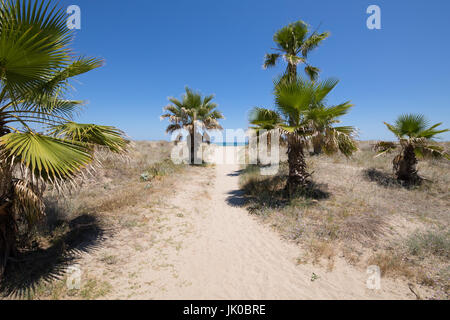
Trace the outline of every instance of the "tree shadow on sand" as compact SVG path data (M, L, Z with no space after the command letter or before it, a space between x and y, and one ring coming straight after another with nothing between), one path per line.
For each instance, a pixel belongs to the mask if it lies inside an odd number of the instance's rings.
M81 253L95 249L105 238L105 230L100 224L96 217L88 214L84 214L68 222L56 222L55 226L65 225L66 231L62 236L55 239L45 248L35 247L20 251L17 256L10 260L5 271L3 278L0 283L0 296L16 298L24 298L30 296L41 282L51 282L64 277L68 267L76 263Z
M415 183L408 183L397 180L393 175L373 168L363 170L363 177L368 181L377 183L380 186L387 188L401 188L410 189L421 185L424 179L420 178L420 180Z
M281 175L262 177L247 180L242 186L242 190L232 190L227 198L227 203L231 206L237 206L242 207L247 206L250 211L257 208L283 208L291 204L293 200L299 199L310 200L321 200L330 198L330 194L327 190L327 185L323 184L317 184L313 182L309 182L307 187L296 192L293 196L289 197L285 187L286 186L287 176Z
M227 176L232 177L236 177L240 176L243 172L243 170L239 170L237 171L236 171L227 175Z

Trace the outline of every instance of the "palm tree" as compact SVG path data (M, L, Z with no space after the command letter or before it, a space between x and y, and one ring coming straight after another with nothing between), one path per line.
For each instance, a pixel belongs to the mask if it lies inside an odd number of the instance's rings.
M449 129L437 130L436 128L442 125L442 122L431 126L427 119L423 115L417 114L405 114L398 117L394 125L386 123L387 128L400 140L398 144L391 142L380 142L374 147L379 154L378 156L389 153L400 148L400 152L395 158L393 162L393 169L397 179L408 184L415 184L421 181L416 166L418 162L417 157L422 157L427 154L437 157L444 157L450 161L450 155L440 146L433 144L433 138L437 135L449 131Z
M275 50L279 53L271 53L265 55L264 69L275 66L278 60L282 57L288 64L286 74L291 79L296 79L297 75L297 66L302 63L305 64L305 71L309 78L313 81L317 79L320 72L319 69L308 64L307 59L310 52L321 44L321 42L329 37L329 32L320 33L320 34L315 31L310 34L308 25L301 20L284 27L274 35L274 41L277 47Z
M128 142L117 128L90 124L80 124L73 122L73 116L84 103L63 98L70 87L69 79L99 67L103 64L100 59L80 57L74 59L69 46L73 34L66 28L66 11L52 6L46 1L12 1L0 0L0 276L3 272L10 254L14 254L18 235L17 220L25 220L28 228L32 228L38 220L44 216L45 207L42 198L46 185L50 184L57 188L78 177L80 172L93 164L96 150L105 149L118 153L125 152Z
M254 107L250 112L249 117L249 121L251 125L250 129L255 131L257 139L257 148L259 147L261 135L267 135L267 149L271 150L272 138L271 133L272 131L277 129L277 125L282 121L281 117L278 112L258 107ZM260 164L259 153L257 151L257 161L258 165Z
M326 129L334 124L340 123L339 117L346 115L353 106L350 102L345 102L345 103L335 106L328 107L322 104L317 106L310 109L307 116L311 126L313 127L316 133L312 138L312 143L314 151L314 155L320 155L323 151L323 147L325 143Z
M190 163L195 165L196 145L195 141L199 128L206 132L208 130L222 130L222 128L218 121L219 120L224 118L223 114L217 109L217 104L213 103L214 95L211 95L204 97L199 93L195 92L186 86L185 90L186 92L183 96L181 101L175 98L169 98L170 104L163 109L166 113L161 116L162 119L168 119L171 123L167 129L167 133L172 133L182 129L189 131L190 149Z
M288 155L289 175L286 188L290 196L299 188L303 188L307 187L310 175L307 171L305 155L305 150L309 145L313 136L317 133L316 128L312 124L310 120L314 111L314 105L323 103L327 96L335 87L339 82L332 79L315 83L315 82L303 80L300 76L293 81L288 81L284 78L280 78L275 84L275 92L277 111L260 108L253 110L253 122L263 126L266 120L268 120L268 125L278 128L286 137L288 145ZM356 143L353 137L356 130L350 126L334 127L331 122L328 122L323 131L324 135L323 146L328 153L338 152L339 151L348 157L357 150ZM335 111L334 108L324 108L324 113L328 110L332 115ZM273 125L272 122L274 118L279 118L279 122Z

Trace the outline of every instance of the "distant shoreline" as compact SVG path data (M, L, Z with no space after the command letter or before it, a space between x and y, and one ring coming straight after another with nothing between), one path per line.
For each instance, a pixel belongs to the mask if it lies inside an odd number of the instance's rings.
M233 142L218 142L216 143L212 143L213 145L222 146L226 146L224 147L231 146L236 146L234 147L241 146L247 146L250 144L247 142L243 143Z

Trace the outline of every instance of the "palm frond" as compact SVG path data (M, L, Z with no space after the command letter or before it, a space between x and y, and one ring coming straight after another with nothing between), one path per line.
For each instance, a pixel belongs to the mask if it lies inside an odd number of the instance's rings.
M277 62L280 57L280 54L266 54L263 66L264 69L267 69L276 65Z
M321 70L319 68L311 66L312 65L307 65L305 68L305 72L311 81L317 81L318 78Z
M93 124L81 124L73 122L68 122L63 124L51 127L50 134L57 137L74 142L87 144L92 147L105 147L110 151L116 153L124 153L126 152L129 141L124 138L124 133L120 130L111 126L104 126Z
M38 221L45 215L45 206L43 201L41 195L37 194L33 187L33 185L23 180L18 180L13 183L13 190L14 194L13 203L14 211L19 213L24 216L26 220L29 227L33 226Z
M450 156L445 150L442 146L431 144L429 139L425 138L421 137L423 138L413 138L408 140L408 143L412 144L414 148L414 151L418 157L425 157L429 156L435 158L445 158L449 160L450 160Z
M61 99L56 96L52 96L45 94L41 94L33 93L33 94L25 96L22 101L18 101L18 104L13 104L10 109L17 113L15 114L21 115L25 113L32 114L39 118L56 120L55 117L62 117L66 119L72 119L75 112L81 110L81 107L86 103L81 100L73 100Z
M398 128L395 126L385 122L384 123L387 127L396 137L400 138L402 137L402 133L399 128Z
M320 34L314 33L304 41L303 45L301 47L302 56L307 57L309 53L310 52L316 48L321 44L321 42L328 38L331 34L329 32L325 32Z
M314 92L315 90L315 95L314 100L315 98L315 103L319 103L323 101L330 92L336 87L339 82L339 80L334 78L330 78L316 83L314 83L315 87Z
M308 109L313 101L313 98L315 94L313 84L304 80L300 77L290 82L283 78L275 81L275 99L278 110L293 121L293 124L297 125L301 119L302 114Z
M56 7L50 7L50 1L44 1L21 1L5 0L0 7L1 22L0 27L0 66L1 74L0 80L2 85L12 99L32 91L50 79L55 71L65 66L70 59L68 45L70 41L71 32L66 25L67 17L65 11Z
M171 124L167 127L166 132L166 133L170 134L182 129L182 126L180 124L176 123L172 124Z
M250 123L256 125L263 125L263 126L267 124L274 126L278 124L282 121L281 116L279 113L273 110L257 107L255 107L250 111L249 118Z
M395 126L401 134L401 136L418 137L422 131L424 131L428 125L428 122L424 116L420 114L404 114L399 116L395 123Z
M374 151L377 152L377 157L387 154L392 152L398 148L398 145L395 143L393 142L381 141L379 142L373 146Z
M327 154L331 154L335 153L339 151L347 157L349 157L358 150L357 144L354 138L355 129L350 126L346 126L342 127L330 127L326 128L324 136L324 149Z
M59 96L66 91L68 80L79 75L83 74L100 67L103 65L103 60L98 58L78 57L77 59L64 66L59 70L55 71L50 78L46 81L40 84L33 92L39 96L46 96L53 97L58 94Z
M81 144L75 143L70 141L47 136L30 132L15 132L0 137L0 146L3 148L6 155L6 159L11 165L18 162L25 166L38 177L40 177L47 181L63 180L72 178L78 172L92 161L92 156L87 148Z

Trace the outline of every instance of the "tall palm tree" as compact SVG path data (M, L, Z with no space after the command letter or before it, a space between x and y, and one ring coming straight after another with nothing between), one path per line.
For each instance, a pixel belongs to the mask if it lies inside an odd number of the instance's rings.
M437 128L443 124L439 123L431 126L427 119L423 115L417 114L405 114L398 117L394 125L384 123L387 127L399 140L398 144L391 142L379 142L375 147L379 154L379 156L400 149L400 153L395 158L393 162L393 168L396 178L409 184L417 184L420 180L416 166L418 162L417 157L422 157L427 154L437 157L444 157L450 161L450 155L441 147L433 143L433 139L439 134L450 131L449 129L437 130Z
M189 131L190 149L190 160L191 164L195 164L196 146L195 140L199 129L204 131L213 130L223 130L218 120L225 118L223 115L217 108L217 104L213 103L214 95L211 95L204 97L199 93L195 92L186 86L185 90L186 92L183 96L181 101L175 98L169 98L170 104L164 108L165 113L160 117L163 119L168 119L171 123L167 129L167 133L172 133L182 129Z
M65 99L65 95L70 87L69 79L99 67L103 64L100 59L83 57L75 58L69 46L72 34L67 27L65 10L53 7L46 1L26 1L0 0L0 276L3 271L10 254L15 252L18 219L25 220L29 229L43 216L45 209L42 198L46 185L51 184L56 187L76 178L82 170L91 165L95 157L95 151L100 148L119 153L125 152L128 142L121 131L113 127L90 124L80 124L73 122L73 114L79 111L84 102Z
M323 103L327 96L335 87L339 81L331 79L319 82L315 82L304 80L300 77L296 77L295 81L288 81L284 78L277 80L275 84L275 93L277 110L269 110L261 108L253 109L253 122L264 126L264 121L268 120L268 125L272 125L273 118L279 118L279 122L273 126L277 128L285 135L288 145L288 155L289 175L286 187L290 196L299 188L306 188L310 175L307 171L305 155L305 150L309 145L313 136L317 133L316 128L311 123L310 118L312 117L311 113L315 112L314 105L319 103ZM339 151L348 157L357 150L356 143L354 139L355 128L348 126L334 127L330 121L323 130L324 134L323 147L330 153ZM327 111L331 114L336 111L332 108L325 108L323 112ZM277 117L272 114L277 113ZM267 117L270 113L271 117Z
M321 42L329 37L329 32L320 33L320 34L315 31L310 33L309 27L304 21L298 21L284 27L274 35L274 41L277 47L276 49L277 53L266 54L263 67L266 69L275 66L277 62L281 57L288 63L286 74L290 79L296 79L297 75L297 66L300 64L305 64L305 71L311 81L316 81L321 70L308 64L307 59L310 52L321 44Z

